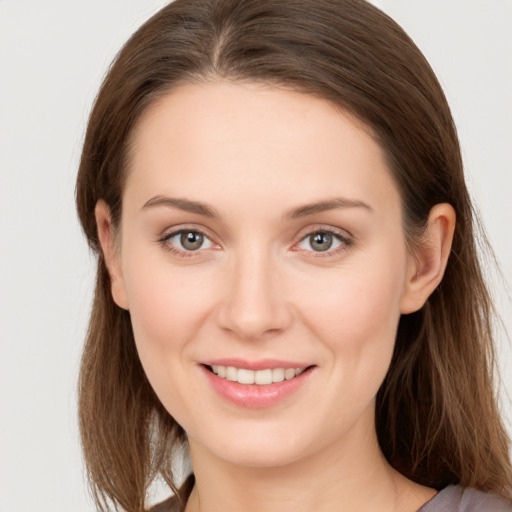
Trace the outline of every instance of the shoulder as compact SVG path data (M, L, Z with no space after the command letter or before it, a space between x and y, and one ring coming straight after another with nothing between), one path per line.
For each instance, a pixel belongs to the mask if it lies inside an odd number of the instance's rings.
M179 502L174 495L164 501L156 505L152 506L149 510L149 512L181 512L182 508Z
M178 492L181 498L181 500L175 495L173 495L164 501L157 504L151 507L148 512L183 512L187 501L193 488L195 483L195 479L194 474L190 474L183 483L180 488Z
M451 485L442 490L428 502L420 508L418 512L512 512L512 501L492 493L483 492L476 489Z

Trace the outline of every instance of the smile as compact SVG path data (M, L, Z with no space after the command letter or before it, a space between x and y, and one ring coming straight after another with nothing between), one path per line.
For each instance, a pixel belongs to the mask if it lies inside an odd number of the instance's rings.
M208 383L218 396L236 406L244 408L262 408L274 406L294 395L311 380L317 369L316 365L306 366L298 362L269 360L254 362L232 359L230 360L205 362L200 365Z
M256 384L257 385L268 385L286 380L290 380L301 374L307 368L272 368L257 370L253 370L242 368L238 368L231 366L212 365L208 367L213 373L219 377L230 381L248 385Z

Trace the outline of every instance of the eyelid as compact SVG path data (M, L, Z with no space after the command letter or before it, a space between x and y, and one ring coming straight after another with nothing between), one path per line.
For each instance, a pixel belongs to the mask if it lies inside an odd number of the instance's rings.
M200 227L196 225L178 225L166 229L162 235L158 237L157 242L161 244L164 248L173 253L181 256L190 257L198 256L209 250L221 248L221 245L215 241L215 237L210 234L208 230L203 227ZM195 251L188 251L179 248L169 242L173 237L184 232L195 232L200 234L210 241L214 247L205 249L199 249Z
M352 234L345 230L328 225L318 225L313 227L309 227L304 230L302 230L298 241L294 243L291 250L299 252L309 253L310 257L327 257L339 254L339 253L344 251L354 243L354 238ZM315 251L295 248L308 237L318 233L327 233L332 235L341 241L341 245L336 248L323 251Z
M293 251L308 253L310 257L327 257L332 256L344 251L354 243L353 235L347 230L334 227L330 225L317 225L307 227L300 232L298 241L294 243L291 249ZM205 251L222 249L222 246L215 239L216 237L211 235L209 230L202 226L192 225L179 225L167 228L157 241L169 251L181 256L192 257L201 255ZM169 240L178 234L188 231L200 233L212 243L214 247L206 249L199 249L195 251L189 251L181 249L169 243ZM339 247L322 251L318 251L299 249L296 247L308 237L318 233L327 233L332 235L338 239L341 243Z

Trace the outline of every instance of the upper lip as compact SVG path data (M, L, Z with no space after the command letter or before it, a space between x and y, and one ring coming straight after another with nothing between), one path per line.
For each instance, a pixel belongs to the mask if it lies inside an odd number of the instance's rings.
M312 365L301 362L286 360L270 359L250 360L238 358L223 358L221 359L215 359L204 361L202 361L202 364L208 366L222 366L246 369L255 371L267 369L284 368L305 368Z

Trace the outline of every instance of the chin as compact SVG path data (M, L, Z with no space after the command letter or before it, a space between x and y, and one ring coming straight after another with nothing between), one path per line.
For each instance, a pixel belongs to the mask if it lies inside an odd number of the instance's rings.
M299 450L284 449L275 442L274 446L232 446L230 450L226 452L218 453L216 455L232 465L255 468L274 468L286 466L298 460L304 454Z
M311 447L307 440L306 432L295 432L290 437L290 429L255 428L245 428L241 425L235 430L221 429L220 435L211 435L215 433L210 431L203 444L197 437L195 441L189 437L192 451L195 445L202 445L201 451L205 449L215 457L235 466L262 468L282 467L292 463L306 456Z

